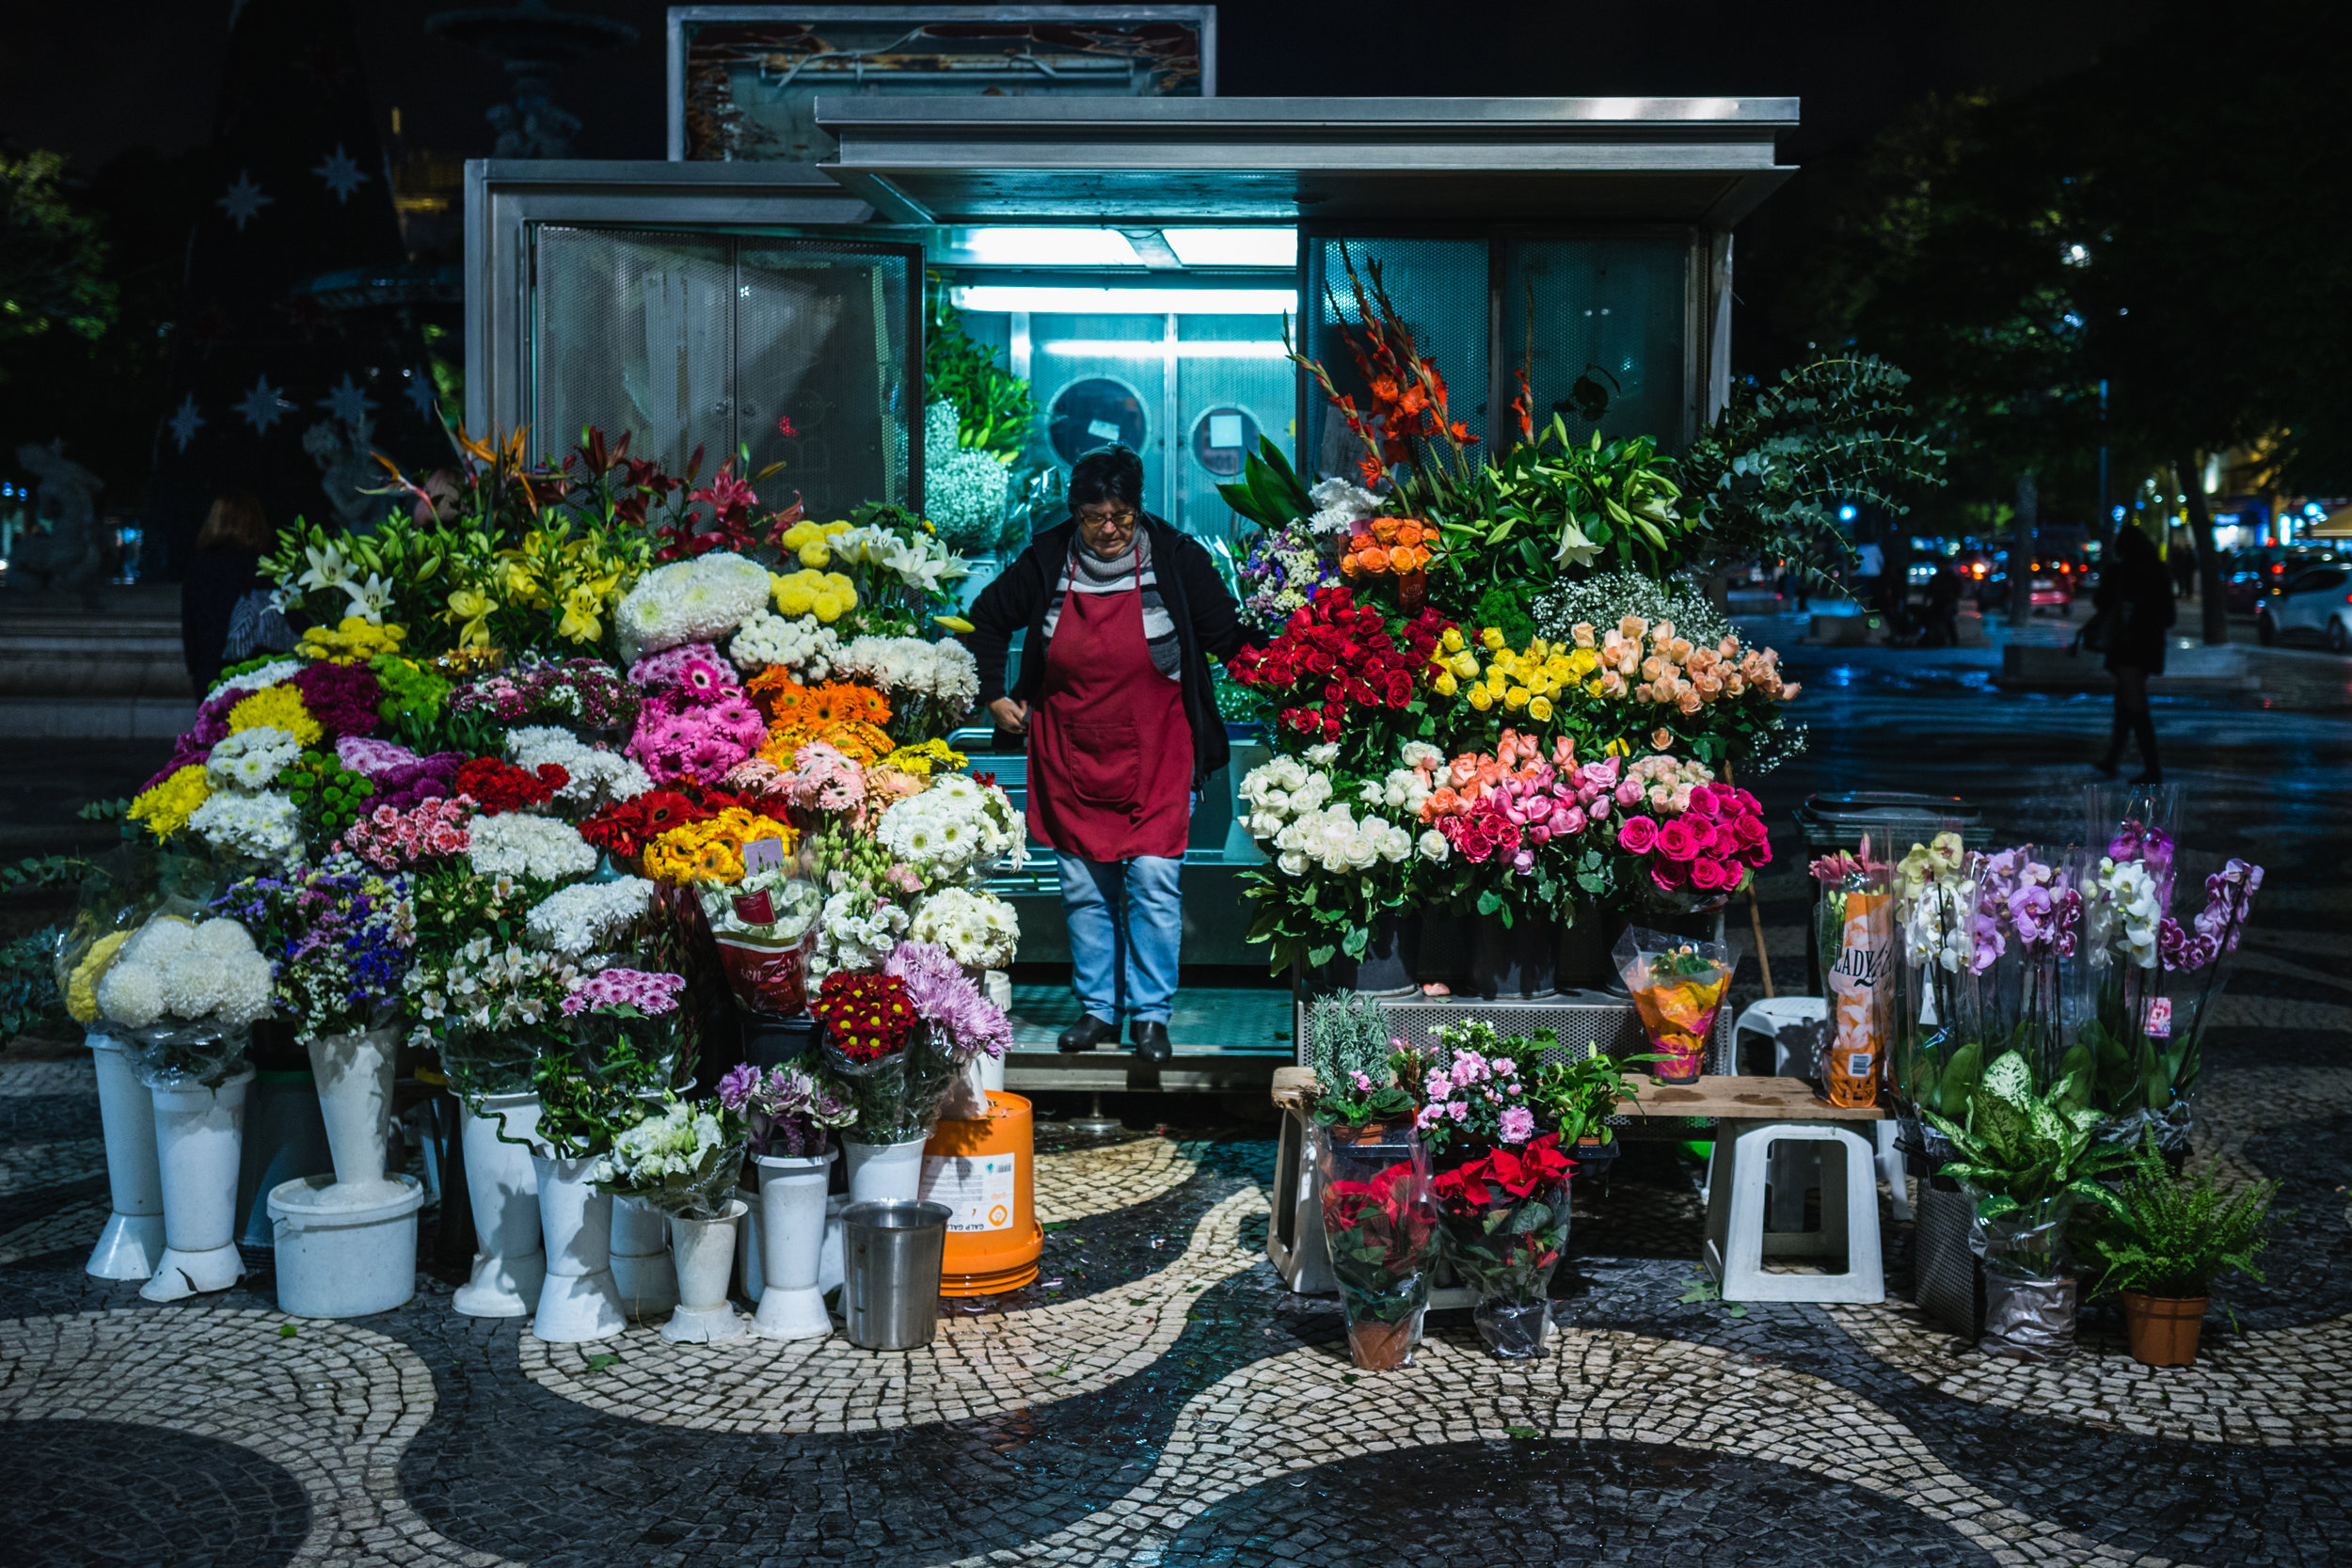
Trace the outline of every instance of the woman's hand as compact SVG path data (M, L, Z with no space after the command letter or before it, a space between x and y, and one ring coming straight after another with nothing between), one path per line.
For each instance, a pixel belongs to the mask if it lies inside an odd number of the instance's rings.
M1028 713L1028 705L1007 696L998 698L988 705L988 710L994 717L999 731L1015 735L1025 735Z

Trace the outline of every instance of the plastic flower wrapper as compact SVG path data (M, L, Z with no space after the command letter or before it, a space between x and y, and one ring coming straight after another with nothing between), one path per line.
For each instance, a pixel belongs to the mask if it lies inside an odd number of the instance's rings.
M677 1066L678 998L686 983L680 976L654 972L610 970L576 981L558 1006L562 1035L534 1062L532 1081L543 1106L535 1140L559 1159L605 1153L648 1115L648 1098L669 1090Z
M192 916L211 898L216 872L208 856L191 857L139 836L81 861L74 912L60 932L52 955L55 982L72 1020L87 1027L100 1023L95 988L138 927L159 911Z
M801 877L787 856L783 841L770 837L744 845L745 873L734 883L701 883L695 889L729 987L739 1005L748 1011L789 1018L807 1011L808 969L824 898L817 884Z
M1541 1357L1549 1323L1548 1288L1570 1236L1569 1182L1575 1164L1560 1148L1560 1134L1549 1131L1518 1144L1497 1147L1436 1175L1433 1185L1443 1221L1444 1251L1458 1275L1479 1295L1472 1318L1483 1340L1500 1359Z
M885 974L902 981L909 1000L930 1034L931 1047L958 1071L946 1092L939 1115L958 1119L978 1119L988 1116L988 1101L976 1075L968 1069L983 1056L1000 1061L1011 1044L1011 1025L1006 1013L985 996L946 950L925 942L901 942L885 966Z
M959 1069L941 1040L922 1023L903 981L891 975L839 972L828 975L810 1009L825 1026L822 1048L825 1061L857 1108L856 1137L863 1144L891 1144L927 1136L939 1117L941 1103Z
M270 1013L274 990L270 966L244 927L230 919L194 920L170 913L151 916L124 945L95 989L99 1012L110 1023L129 1032L136 1044L138 1075L152 1087L199 1084L217 1087L244 1065L251 1023Z
M741 1118L723 1109L715 1113L708 1102L689 1103L665 1095L661 1108L617 1134L596 1168L594 1181L599 1192L638 1200L668 1215L708 1219L724 1212L739 1180L749 1132Z
M1973 860L1955 826L1912 846L1892 871L1897 936L1901 954L1900 988L1889 1076L1896 1094L1911 1108L1957 1117L1964 1112L1965 1097L1981 1074L1985 1044L1981 980L1973 966L1976 944L1973 925L1979 894L1971 871ZM1940 1145L1940 1136L1906 1116L1905 1136Z
M1840 853L1816 862L1811 870L1823 888L1815 908L1818 943L1831 1006L1830 1030L1819 1074L1828 1102L1840 1107L1875 1106L1879 1081L1885 1072L1897 1013L1896 933L1890 866L1868 860L1870 842L1865 837L1858 856Z
M1651 1063L1652 1077L1666 1083L1688 1083L1699 1078L1706 1050L1733 974L1731 950L1721 942L1702 942L1648 929L1629 928L1612 949L1617 971L1629 989L1653 1051L1669 1059Z
M787 1065L766 1069L740 1063L723 1077L717 1090L721 1106L742 1117L749 1128L750 1153L774 1157L815 1158L830 1151L832 1131L851 1126L857 1119L857 1105L844 1090L828 1079Z
M1410 1128L1345 1129L1317 1125L1312 1133L1322 1184L1321 1217L1329 1258L1340 1287L1355 1365L1371 1370L1408 1366L1427 1304L1430 1268L1438 1246L1438 1217L1425 1147Z

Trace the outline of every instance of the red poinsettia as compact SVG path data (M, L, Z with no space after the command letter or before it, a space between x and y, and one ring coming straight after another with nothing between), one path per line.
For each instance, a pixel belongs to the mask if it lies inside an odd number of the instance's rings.
M826 1026L828 1045L853 1063L866 1063L879 1060L902 1049L918 1021L904 983L896 976L835 971L825 977L818 998L808 1010Z
M492 758L476 758L458 766L453 782L458 794L472 798L485 815L493 816L546 803L570 781L567 770L556 764L543 764L531 772Z
M1350 1259L1375 1252L1388 1274L1409 1274L1426 1261L1426 1251L1437 1219L1424 1196L1421 1196L1411 1162L1401 1162L1379 1170L1365 1181L1333 1180L1325 1184L1322 1205L1327 1232L1345 1239L1342 1251Z
M1279 705L1279 721L1295 732L1336 742L1352 716L1406 709L1421 680L1436 678L1430 657L1453 623L1430 609L1392 625L1376 607L1358 605L1348 585L1326 585L1290 619L1269 646L1243 648L1227 666L1236 681L1263 691Z
M1484 1207L1527 1197L1571 1176L1576 1164L1560 1151L1557 1132L1543 1134L1519 1147L1499 1146L1486 1155L1438 1174L1433 1182L1438 1196L1450 1209L1467 1206Z

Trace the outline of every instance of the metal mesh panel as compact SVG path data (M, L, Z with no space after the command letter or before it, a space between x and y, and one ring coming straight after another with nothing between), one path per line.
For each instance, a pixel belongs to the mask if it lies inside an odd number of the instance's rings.
M1974 1338L1981 1333L1983 1322L1982 1265L1969 1245L1975 1205L1964 1193L1940 1191L1923 1181L1919 1188L1914 1238L1915 1299L1925 1317L1953 1333Z
M673 472L683 472L689 454L700 444L716 455L730 450L735 429L728 393L733 351L731 241L723 238L544 226L537 232L532 346L534 451L566 448L583 426L597 426L615 437L628 431L634 454L658 459Z
M909 383L906 265L898 257L829 253L820 245L746 241L739 259L738 324L740 424L737 439L750 447L749 474L781 460L787 467L760 485L764 501L781 506L798 490L813 518L841 518L864 499L908 500L908 448L903 420ZM789 419L796 436L784 436L778 420Z
M1370 285L1367 262L1378 262L1389 296L1412 331L1419 353L1434 360L1449 387L1452 417L1483 437L1487 424L1489 312L1488 246L1483 239L1403 239L1352 236L1311 242L1311 298L1302 302L1313 355L1324 364L1339 389L1363 405L1369 393L1340 336L1340 325L1359 320L1342 252ZM1320 473L1354 475L1360 447L1316 388L1309 387L1310 427L1301 452Z
M1528 357L1533 415L1539 429L1556 410L1574 437L1588 438L1597 428L1607 439L1650 433L1677 447L1686 430L1687 245L1676 240L1510 241L1503 246L1503 351L1510 369Z

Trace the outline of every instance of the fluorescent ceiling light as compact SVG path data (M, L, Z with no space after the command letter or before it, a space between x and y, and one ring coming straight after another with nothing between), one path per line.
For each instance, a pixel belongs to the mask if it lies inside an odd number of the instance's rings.
M1074 228L978 227L958 231L954 249L973 261L989 265L1110 266L1141 267L1143 261L1126 236L1117 230Z
M1161 231L1169 247L1186 267L1208 266L1295 267L1296 260L1296 231L1291 229L1238 228L1166 229Z
M1271 315L1295 313L1297 309L1296 292L1289 289L1206 289L1099 288L974 284L954 286L951 300L958 309L986 312L1011 311L1112 314L1148 313Z
M1120 340L1053 340L1037 342L1034 352L1052 356L1162 358L1168 352L1166 341ZM1288 353L1279 341L1180 341L1175 346L1176 357L1187 359L1283 359Z

